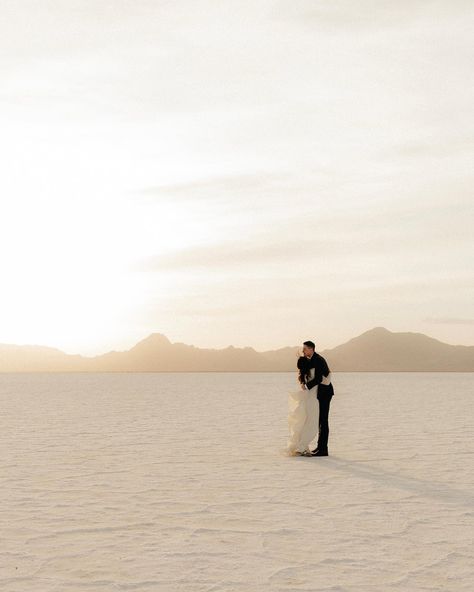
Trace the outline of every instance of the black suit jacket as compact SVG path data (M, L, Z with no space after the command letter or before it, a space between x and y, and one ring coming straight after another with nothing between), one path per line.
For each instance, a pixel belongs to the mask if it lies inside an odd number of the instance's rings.
M315 352L314 352L312 357L308 359L304 356L299 357L297 365L299 370L299 381L306 384L307 388L310 389L322 382L323 378L329 375L330 370L326 361L322 356ZM313 379L306 381L309 375L309 371L311 368L315 368L315 375Z

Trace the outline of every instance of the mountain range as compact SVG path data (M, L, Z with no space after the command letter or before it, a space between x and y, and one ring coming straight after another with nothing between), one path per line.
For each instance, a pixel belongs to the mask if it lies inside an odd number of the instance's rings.
M223 349L200 348L180 342L171 343L164 334L152 333L127 351L111 351L104 354L91 357L67 354L56 348L34 345L0 344L0 372L172 372L254 372L296 371L296 360L302 344L267 351L259 352L251 347L237 348L231 345ZM382 372L433 371L474 372L474 346L450 345L420 333L404 332L392 332L382 327L376 327L334 348L318 352L325 357L332 371L375 371Z

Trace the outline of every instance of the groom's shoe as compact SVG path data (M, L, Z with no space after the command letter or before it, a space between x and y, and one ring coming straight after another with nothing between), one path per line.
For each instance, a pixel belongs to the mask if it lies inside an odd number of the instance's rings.
M328 456L328 451L326 450L321 450L317 449L311 453L311 456Z

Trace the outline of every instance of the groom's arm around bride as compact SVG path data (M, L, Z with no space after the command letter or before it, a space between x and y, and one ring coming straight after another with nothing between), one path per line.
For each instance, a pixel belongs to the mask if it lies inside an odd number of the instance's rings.
M323 357L318 354L315 354L312 359L314 361L315 375L313 379L307 381L306 384L307 389L309 390L323 381L323 377L327 377L330 372L328 365L326 361Z

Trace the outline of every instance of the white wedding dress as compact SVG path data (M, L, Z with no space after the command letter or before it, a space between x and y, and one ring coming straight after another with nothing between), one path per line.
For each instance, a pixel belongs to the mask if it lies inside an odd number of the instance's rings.
M297 390L291 391L288 395L288 418L289 436L286 451L287 455L294 456L300 453L310 450L310 443L318 436L319 410L319 406L316 395L317 391L317 385L309 390L303 390L299 386ZM315 369L311 367L309 379L314 379Z

